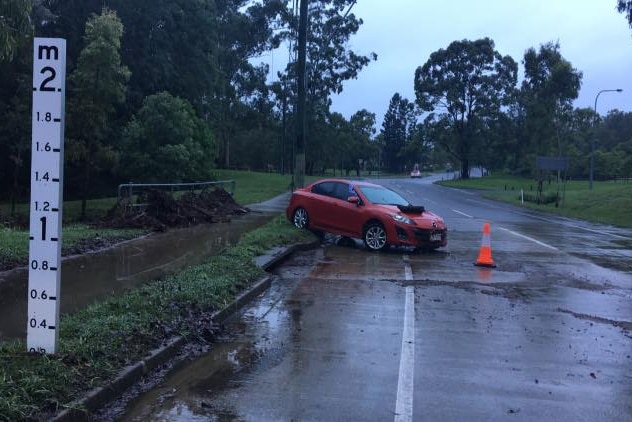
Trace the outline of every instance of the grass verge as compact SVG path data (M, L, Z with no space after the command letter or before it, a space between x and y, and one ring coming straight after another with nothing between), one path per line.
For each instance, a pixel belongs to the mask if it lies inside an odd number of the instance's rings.
M0 421L45 419L66 407L85 392L105 383L117 375L121 369L145 356L148 350L158 347L166 340L177 335L196 336L212 312L222 309L253 282L264 274L253 262L254 258L275 246L314 240L309 232L296 230L281 216L268 224L245 235L238 244L200 265L191 267L176 275L156 281L122 296L112 298L70 315L61 315L59 353L50 357L26 353L26 345L23 340L0 345Z
M459 179L439 182L441 185L462 188L480 190L484 197L501 201L528 208L604 224L608 224L623 227L632 227L632 182L620 181L601 181L593 183L593 190L589 190L589 184L585 181L570 181L565 184L547 180L543 184L543 195L554 195L558 193L562 199L557 206L553 203L549 204L539 204L527 201L522 204L521 195L522 190L527 197L534 196L537 190L537 181L532 179L509 176L502 174L464 180Z
M111 229L95 228L82 224L71 224L62 227L62 255L64 256L81 253L110 246L112 244L137 237L145 233L141 230L135 229ZM27 230L10 229L0 225L0 271L28 264L29 233Z

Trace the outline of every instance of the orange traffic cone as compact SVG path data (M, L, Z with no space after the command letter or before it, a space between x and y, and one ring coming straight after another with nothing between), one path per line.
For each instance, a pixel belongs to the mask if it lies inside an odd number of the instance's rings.
M490 229L489 223L485 223L483 232L482 243L477 261L476 261L475 265L478 266L495 268L496 266L493 262L491 250Z

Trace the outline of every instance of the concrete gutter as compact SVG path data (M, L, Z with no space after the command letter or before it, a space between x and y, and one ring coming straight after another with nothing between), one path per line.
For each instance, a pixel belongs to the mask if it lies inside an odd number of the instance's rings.
M55 422L90 421L92 413L118 398L130 387L140 381L144 376L176 356L188 341L183 337L179 336L169 340L162 346L151 351L145 359L132 365L125 367L116 378L106 384L88 392L83 398L69 404L67 409L50 419ZM212 315L211 319L212 325L219 324L270 287L272 280L271 276L266 275L257 281L251 288L240 295L226 307ZM319 242L313 242L284 247L274 248L266 254L255 259L256 265L267 271L277 265L297 251L304 250L314 247Z

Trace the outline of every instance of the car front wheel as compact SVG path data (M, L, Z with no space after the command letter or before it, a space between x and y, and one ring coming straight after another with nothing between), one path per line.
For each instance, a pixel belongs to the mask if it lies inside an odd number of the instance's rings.
M386 232L384 228L381 224L377 223L371 223L366 229L364 233L364 243L370 250L374 251L378 251L383 249L387 246L386 239Z
M300 207L294 211L293 218L293 223L297 228L301 229L305 229L308 227L309 221L309 217L307 212L304 208Z

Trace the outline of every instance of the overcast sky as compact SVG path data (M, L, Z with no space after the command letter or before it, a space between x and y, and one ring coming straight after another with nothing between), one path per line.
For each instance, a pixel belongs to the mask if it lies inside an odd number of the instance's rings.
M623 93L604 93L600 95L597 106L598 112L603 114L614 108L628 112L632 111L632 33L623 14L616 12L616 0L418 0L359 0L351 11L365 22L348 44L358 54L378 53L378 59L363 69L356 80L346 81L342 94L333 98L332 110L341 113L348 118L362 107L377 114L378 131L391 98L396 91L411 101L415 100L413 82L415 69L426 62L432 52L448 46L452 41L465 39L472 40L488 37L494 40L497 51L502 55L509 55L519 63L520 75L524 71L521 63L525 51L531 47L538 49L541 44L551 41L560 43L562 56L583 73L582 88L574 106L593 108L598 90L622 88Z

